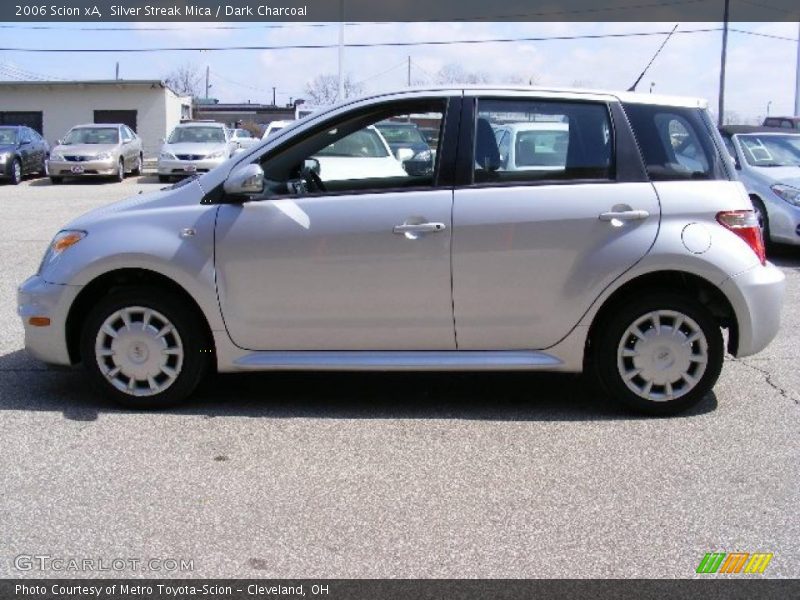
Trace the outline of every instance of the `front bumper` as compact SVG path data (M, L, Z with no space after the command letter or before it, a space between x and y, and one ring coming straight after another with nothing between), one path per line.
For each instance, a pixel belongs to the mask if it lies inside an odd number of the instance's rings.
M117 163L113 158L105 160L77 161L69 161L47 160L47 171L50 176L63 177L104 176L112 176L117 174Z
M66 337L66 321L69 309L81 289L81 286L60 285L47 282L39 276L35 274L18 287L18 313L22 319L25 333L25 348L34 357L50 364L65 365L71 364ZM31 325L29 321L30 317L46 317L50 319L50 325L42 327Z
M196 160L192 161L159 159L157 165L157 169L158 175L169 176L188 176L197 173L204 173L209 171L221 164L228 158L224 157L219 157L221 158Z
M738 342L735 356L744 357L758 353L772 341L779 331L781 313L785 291L785 274L769 262L766 266L758 265L726 281L721 288L732 304L738 323Z

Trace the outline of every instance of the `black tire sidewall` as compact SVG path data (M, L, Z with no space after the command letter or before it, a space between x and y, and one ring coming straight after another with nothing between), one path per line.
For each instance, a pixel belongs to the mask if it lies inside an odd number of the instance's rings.
M606 321L600 325L592 357L595 375L603 390L612 398L621 402L631 409L651 415L669 415L681 412L700 402L712 389L720 374L724 357L724 345L721 330L710 311L697 301L679 294L665 292L661 294L652 294L617 304ZM697 385L687 394L671 401L656 402L641 398L626 386L619 372L617 364L617 350L623 334L636 318L656 310L671 310L679 312L693 319L702 329L708 344L708 362L704 373Z
M137 409L160 409L175 405L186 399L196 387L209 367L212 355L210 341L195 310L187 308L186 304L176 295L159 289L142 287L125 287L102 298L89 313L82 328L80 344L82 361L96 387L103 393L122 405ZM97 332L108 316L120 309L131 306L143 306L162 313L176 328L183 344L184 354L182 369L175 382L163 392L152 396L136 397L123 393L108 382L97 364L94 349Z
M11 168L10 181L12 185L18 185L22 180L23 176L22 167L21 163L19 159L14 159ZM19 175L16 174L19 173Z
M770 231L769 216L765 205L760 198L751 198L751 202L757 209L763 217L764 222L763 233L764 240L765 245L771 244Z
M124 181L125 177L125 168L124 163L122 159L121 158L118 162L118 171L116 175L116 179L119 183L120 182Z

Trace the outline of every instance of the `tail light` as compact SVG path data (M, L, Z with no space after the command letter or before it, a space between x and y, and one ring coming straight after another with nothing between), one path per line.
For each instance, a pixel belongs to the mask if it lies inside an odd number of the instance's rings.
M727 211L719 212L716 216L717 221L723 226L737 235L746 242L755 253L759 259L762 265L766 264L766 252L761 230L755 213L751 210L739 210L735 211Z

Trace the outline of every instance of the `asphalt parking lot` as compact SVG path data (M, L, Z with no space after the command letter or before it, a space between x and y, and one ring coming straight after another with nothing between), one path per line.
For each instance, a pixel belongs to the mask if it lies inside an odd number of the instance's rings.
M800 368L800 250L782 250L774 259L789 277L780 337L762 355L742 360L728 359L715 392L689 414L669 419L638 418L599 398L578 377L516 374L288 374L218 376L210 379L193 402L179 409L150 414L120 410L94 394L80 370L51 370L24 355L22 328L16 316L16 286L35 270L49 239L70 217L137 192L159 189L154 177L146 176L119 184L90 182L53 186L46 180L30 180L17 187L0 185L3 220L0 308L0 577L121 575L155 577L166 573L127 569L121 572L19 571L14 562L19 555L101 559L188 559L194 570L170 575L204 577L509 577L691 577L705 552L773 552L767 577L800 577Z

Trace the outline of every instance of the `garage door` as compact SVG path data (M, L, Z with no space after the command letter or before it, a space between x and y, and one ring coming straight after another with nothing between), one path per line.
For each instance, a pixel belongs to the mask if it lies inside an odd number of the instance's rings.
M0 111L0 125L16 125L27 126L37 131L39 134L43 134L43 113L34 111Z
M121 123L126 125L135 132L137 131L137 110L94 110L94 123Z

